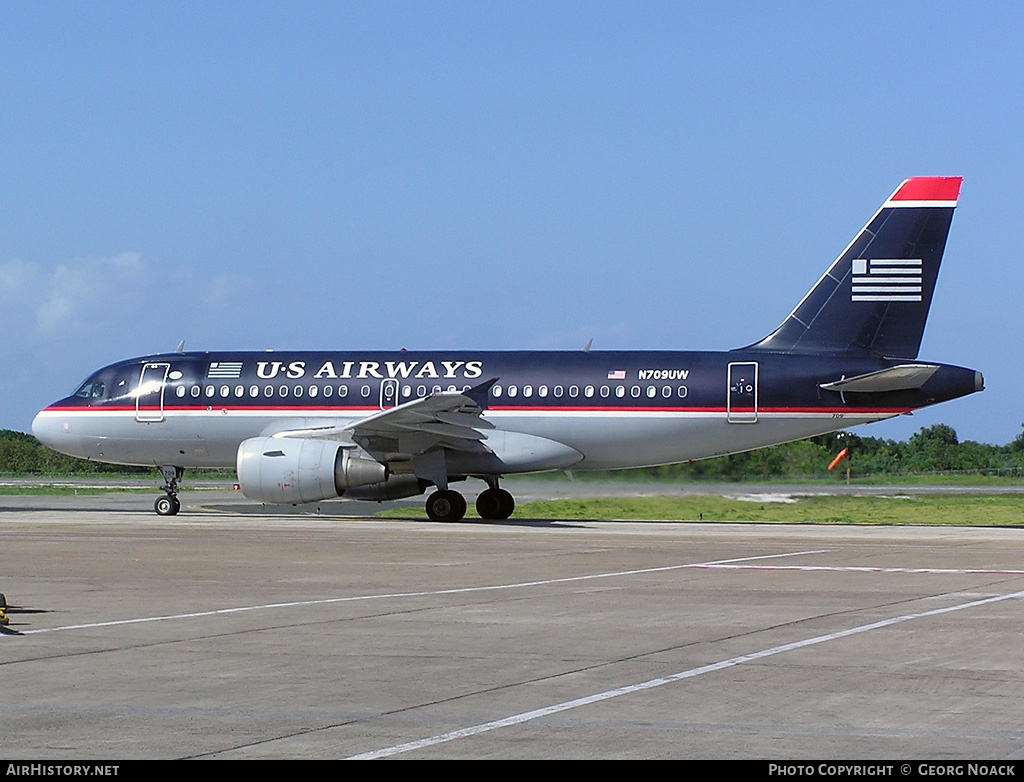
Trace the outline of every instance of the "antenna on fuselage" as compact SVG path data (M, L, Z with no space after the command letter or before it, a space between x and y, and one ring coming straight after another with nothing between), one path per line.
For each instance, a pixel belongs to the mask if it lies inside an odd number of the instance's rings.
M592 338L587 341L583 348L583 352L590 352L591 347L593 342L593 338Z
M181 354L184 352L185 340L181 340L178 345L174 352L177 354Z

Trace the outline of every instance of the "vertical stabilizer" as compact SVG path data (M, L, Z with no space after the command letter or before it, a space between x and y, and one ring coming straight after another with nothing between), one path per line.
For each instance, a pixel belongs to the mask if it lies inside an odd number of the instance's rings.
M919 177L905 180L776 331L749 348L782 352L868 352L886 357L916 358L919 349L962 177Z

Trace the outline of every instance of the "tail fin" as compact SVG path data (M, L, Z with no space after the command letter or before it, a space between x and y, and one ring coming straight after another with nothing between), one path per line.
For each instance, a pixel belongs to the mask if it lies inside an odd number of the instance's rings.
M917 356L962 178L922 177L905 180L781 325L770 335L748 348L781 352L868 352L882 356L913 359Z

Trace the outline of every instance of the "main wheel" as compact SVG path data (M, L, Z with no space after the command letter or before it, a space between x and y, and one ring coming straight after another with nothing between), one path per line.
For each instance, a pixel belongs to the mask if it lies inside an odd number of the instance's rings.
M157 514L163 516L172 516L177 514L180 509L180 502L176 496L170 495L159 496L154 503L154 509Z
M452 490L439 490L430 495L426 501L426 512L431 520L448 522L459 521L464 517L467 505L463 496L459 493Z
M476 509L481 518L489 520L503 520L509 518L514 510L515 504L513 496L507 491L503 489L489 489L480 493L476 502Z

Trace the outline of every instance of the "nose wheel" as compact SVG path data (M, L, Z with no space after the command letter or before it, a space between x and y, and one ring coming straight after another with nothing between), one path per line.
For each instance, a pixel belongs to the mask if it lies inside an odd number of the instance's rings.
M160 471L165 480L164 489L165 495L157 498L154 503L154 511L161 516L174 516L180 511L181 504L177 496L179 483L184 473L183 467L169 466L161 466Z
M180 509L180 501L176 496L170 495L166 495L156 499L154 503L154 509L157 514L163 516L172 516L177 514Z

